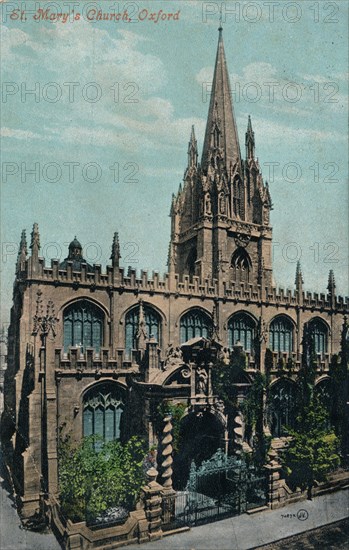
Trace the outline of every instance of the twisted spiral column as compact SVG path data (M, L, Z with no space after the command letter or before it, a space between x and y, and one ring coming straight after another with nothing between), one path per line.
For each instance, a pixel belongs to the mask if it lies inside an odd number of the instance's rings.
M233 430L234 434L234 442L236 450L236 454L241 454L243 447L243 430L242 419L239 413L238 412L234 419L235 426Z
M166 416L164 419L164 426L162 434L161 449L161 454L162 484L165 489L172 489L172 476L173 472L172 467L173 460L172 455L173 450L172 443L173 439L172 434L172 429L171 416Z

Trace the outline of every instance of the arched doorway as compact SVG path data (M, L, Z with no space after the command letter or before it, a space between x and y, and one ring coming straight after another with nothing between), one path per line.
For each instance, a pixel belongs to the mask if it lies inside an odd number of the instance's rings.
M197 466L212 456L217 450L221 446L224 428L220 420L213 414L208 411L201 411L196 413L192 412L182 418L180 429L179 448L178 454L174 457L173 470L173 483L175 489L184 489L188 480L191 463L194 461Z

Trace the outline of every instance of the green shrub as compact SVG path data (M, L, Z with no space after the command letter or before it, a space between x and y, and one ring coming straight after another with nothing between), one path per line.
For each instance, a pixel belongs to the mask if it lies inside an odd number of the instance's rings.
M144 474L143 463L146 451L144 441L137 437L132 437L127 443L122 444L118 441L105 442L97 436L90 436L83 439L79 445L74 447L68 438L60 442L59 451L59 470L60 500L63 513L73 521L94 520L98 514L102 513L112 506L122 506L130 510L134 507L144 481Z

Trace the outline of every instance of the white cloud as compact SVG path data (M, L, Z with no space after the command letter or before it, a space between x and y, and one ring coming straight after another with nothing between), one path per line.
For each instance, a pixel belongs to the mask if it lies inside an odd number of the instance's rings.
M301 139L308 142L317 141L346 141L346 136L336 131L323 131L318 129L301 126L291 126L286 124L274 122L269 119L254 117L253 120L253 125L255 134L270 142L274 141L279 144L281 138L292 146L292 143L298 144ZM242 118L239 122L239 126L244 122Z
M34 133L30 131L10 128L5 127L0 129L0 136L4 138L12 138L21 140L36 139L42 139L42 136L38 134Z
M212 82L213 78L214 71L214 67L212 66L208 66L210 67L204 67L197 73L195 77L197 81L200 85L203 83Z

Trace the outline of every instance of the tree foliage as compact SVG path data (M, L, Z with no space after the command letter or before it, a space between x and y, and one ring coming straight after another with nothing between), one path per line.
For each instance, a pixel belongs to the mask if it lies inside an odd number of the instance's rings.
M298 401L297 405L298 413L295 429L288 429L289 434L292 438L285 452L283 460L290 484L308 490L308 497L311 498L311 491L316 481L324 481L328 474L339 466L340 462L339 447L339 440L335 433L329 426L329 414L314 393L314 386L316 375L316 359L313 339L307 323L304 328L302 362L298 377Z
M224 403L229 415L230 410L237 407L237 396L234 384L238 381L246 366L246 356L243 351L236 351L231 356L230 363L226 364L218 360L211 372L213 391Z
M314 340L307 323L304 327L302 345L303 346L302 353L302 360L297 379L298 389L297 395L298 397L297 408L304 421L306 421L307 411L314 398L314 387L317 369L315 349Z
M115 441L105 443L99 436L90 436L84 438L78 446L74 447L68 437L60 441L59 452L59 470L60 500L63 513L73 521L94 520L98 514L102 513L112 506L123 506L128 509L132 509L137 499L144 480L143 462L146 451L144 441L137 437L133 437L125 444Z
M349 450L349 411L347 406L349 385L348 378L349 357L345 350L343 351L344 347L342 342L342 349L341 356L333 355L330 366L331 388L332 405L331 408L331 421L334 427L336 434L340 438L342 456L347 457ZM345 341L344 345L347 345Z
M264 432L264 416L265 412L264 407L265 398L266 393L267 377L258 371L252 383L247 396L241 406L241 409L244 415L245 425L245 432L247 439L252 438L253 457L253 461L258 465L264 464L267 458L267 454L270 447L271 437L266 435Z
M339 441L334 432L328 428L328 413L316 398L312 397L308 405L304 407L297 418L296 427L294 430L289 429L289 433L292 438L287 448L283 457L283 464L287 473L289 481L291 485L300 487L302 490L307 489L309 498L311 498L311 491L316 481L324 481L329 473L337 468L340 464L339 447Z

